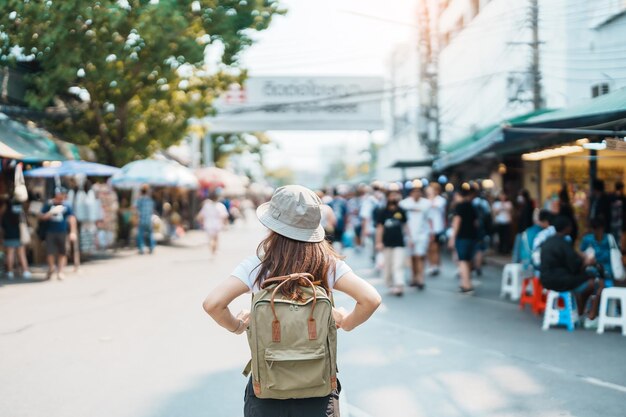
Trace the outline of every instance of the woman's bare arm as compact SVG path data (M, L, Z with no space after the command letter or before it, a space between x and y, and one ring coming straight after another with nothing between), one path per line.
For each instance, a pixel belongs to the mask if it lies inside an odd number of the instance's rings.
M231 276L221 283L207 296L202 305L204 310L221 326L228 330L237 334L243 333L248 326L249 318L249 311L241 311L235 318L227 306L237 297L249 291L248 286L235 276Z
M349 332L367 320L371 316L381 303L381 297L375 288L370 284L351 271L342 276L335 284L334 289L345 293L356 301L356 306L352 312L342 315L334 315L339 327Z

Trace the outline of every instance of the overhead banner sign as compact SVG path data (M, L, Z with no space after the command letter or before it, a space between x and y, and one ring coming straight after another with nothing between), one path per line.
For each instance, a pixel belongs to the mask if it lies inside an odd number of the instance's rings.
M381 105L384 92L383 79L378 77L251 77L241 86L235 85L216 101L217 116L206 118L212 132L221 133L278 130L362 130L371 131L383 129Z

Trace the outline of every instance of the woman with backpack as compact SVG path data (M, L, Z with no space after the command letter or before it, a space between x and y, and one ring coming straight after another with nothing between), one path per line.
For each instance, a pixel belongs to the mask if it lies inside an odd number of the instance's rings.
M336 379L336 329L350 331L367 320L380 305L381 297L371 285L356 275L335 251L327 240L321 223L321 200L309 189L294 184L276 189L270 202L260 205L256 212L260 222L269 229L269 235L259 244L256 255L244 259L227 279L216 287L204 301L203 308L220 325L233 333L240 334L247 330L253 358L251 362L252 375L245 391L244 417L296 416L301 417L339 416L338 398L341 388ZM253 313L243 311L234 317L228 306L236 297L251 291L253 295ZM339 290L356 300L356 307L350 312L332 306L331 290ZM319 383L311 382L307 370L314 374L318 359L321 366L319 372L330 372L330 377L319 378ZM308 325L294 327L293 322L287 323L290 317L297 317L302 311L308 318ZM254 357L260 345L268 341L269 347L264 350L265 358ZM319 318L320 311L329 311L326 324ZM303 369L303 372L291 373L290 381L284 381L290 369ZM293 344L294 332L303 330L303 336ZM300 349L308 344L318 346L308 352ZM275 373L279 379L270 379L270 373ZM317 393L309 396L300 395L308 392ZM284 365L284 374L279 373Z

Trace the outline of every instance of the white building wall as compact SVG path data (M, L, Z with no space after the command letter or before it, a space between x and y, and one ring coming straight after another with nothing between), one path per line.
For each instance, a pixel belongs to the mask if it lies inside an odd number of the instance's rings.
M542 48L542 72L547 93L548 107L566 107L591 97L592 86L604 83L609 85L609 92L626 87L626 0L596 0L592 2L584 0L556 0L561 6L557 8L553 4L554 0L541 0L541 38L545 42Z
M511 76L521 83L528 76L524 73L528 68L530 49L528 45L522 44L530 41L530 31L527 19L528 15L527 0L493 0L485 5L478 15L470 19L473 3L469 0L452 0L448 8L442 15L440 30L443 43L439 61L439 97L442 149L451 143L505 117L530 111L530 103L508 103L508 81ZM461 22L465 25L461 31L453 22Z
M479 13L472 18L475 0L450 0L440 19L440 39L446 42L446 33L450 33L447 45L442 45L439 63L442 147L470 134L475 130L510 117L531 111L531 81L528 71L531 60L530 0L494 0L480 2ZM543 95L546 108L566 107L591 97L592 85L604 82L609 84L610 92L626 86L626 0L539 0L540 62ZM517 94L511 85L519 87ZM459 22L463 23L463 29L459 30Z
M428 157L426 149L419 143L418 135L419 111L420 111L418 90L419 72L419 64L418 47L415 42L407 42L396 47L390 58L388 113L386 127L388 140L379 151L376 178L385 181L394 181L402 179L402 171L397 168L388 168L398 161L409 161L422 160ZM410 179L426 175L429 170L422 168L406 169L406 176Z

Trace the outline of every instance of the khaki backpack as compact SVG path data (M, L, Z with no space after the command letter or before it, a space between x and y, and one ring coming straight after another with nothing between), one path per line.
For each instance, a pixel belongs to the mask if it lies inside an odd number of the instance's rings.
M252 358L243 374L247 377L252 371L252 380L255 396L259 398L288 399L297 398L322 397L329 395L337 386L336 372L337 334L335 322L332 315L332 300L323 288L316 282L311 274L298 273L265 280L260 291L253 295L249 326L247 332ZM281 287L291 281L296 281L304 296L304 301L297 301L285 298L280 291Z

